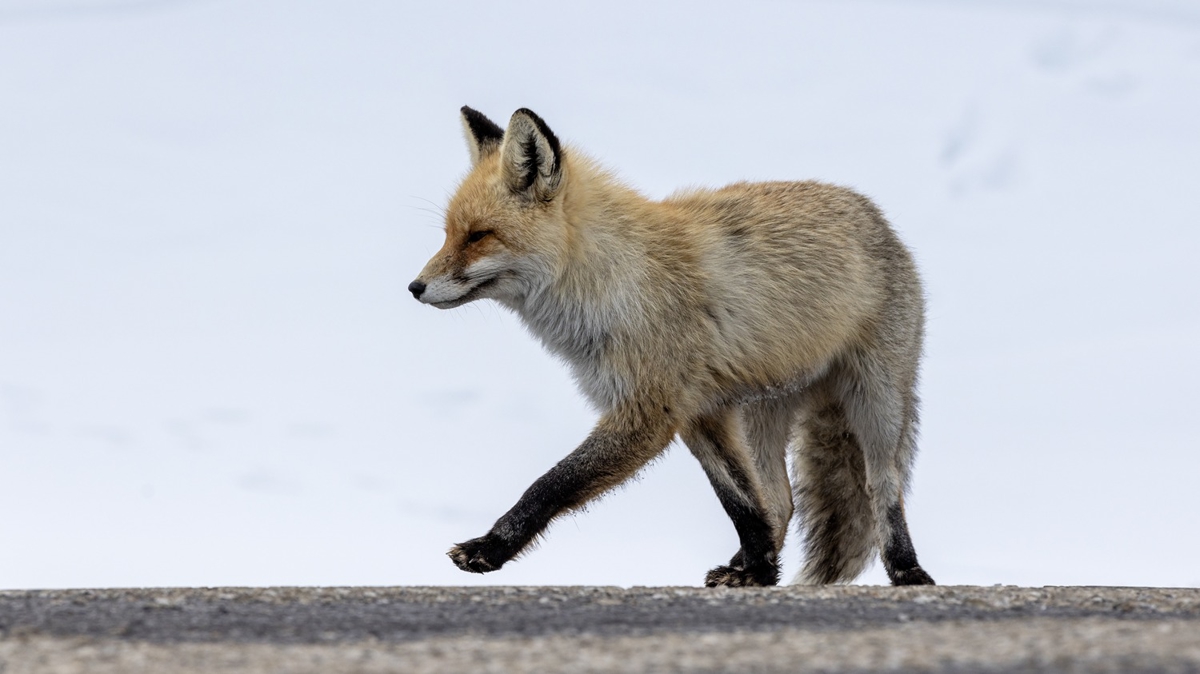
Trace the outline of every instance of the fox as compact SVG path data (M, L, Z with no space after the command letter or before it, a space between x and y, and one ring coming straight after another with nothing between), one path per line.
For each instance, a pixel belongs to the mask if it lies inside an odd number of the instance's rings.
M549 352L563 360L600 419L582 443L531 485L485 535L456 545L447 553L459 570L491 573L527 550L551 523L629 480L678 438L699 461L741 544L729 562L712 568L703 581L709 587L773 586L780 582L780 551L795 518L805 561L793 582L813 585L851 582L879 555L892 585L935 584L918 562L903 507L916 452L918 370L924 331L924 293L913 258L875 203L853 190L821 182L740 182L717 189L690 188L656 201L641 194L582 152L561 143L542 118L525 107L513 113L505 129L469 106L460 109L471 165L445 209L445 241L407 288L417 301L445 310L488 298L514 313Z

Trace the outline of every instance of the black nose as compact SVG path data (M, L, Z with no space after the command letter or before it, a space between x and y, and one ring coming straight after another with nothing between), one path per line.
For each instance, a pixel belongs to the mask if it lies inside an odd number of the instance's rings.
M426 284L418 280L417 280L409 284L408 289L413 295L418 300L426 288Z

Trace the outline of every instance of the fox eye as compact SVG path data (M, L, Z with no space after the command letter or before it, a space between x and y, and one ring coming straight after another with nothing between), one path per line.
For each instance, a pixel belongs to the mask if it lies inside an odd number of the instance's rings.
M491 230L476 230L478 231L471 232L467 238L467 244L473 244L485 238L493 233Z

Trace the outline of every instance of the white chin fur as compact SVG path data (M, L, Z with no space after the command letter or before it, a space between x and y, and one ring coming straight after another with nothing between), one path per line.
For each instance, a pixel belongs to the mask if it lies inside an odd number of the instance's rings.
M474 288L470 285L443 279L438 279L429 283L419 299L423 303L434 305L438 305L456 301L462 298Z
M453 308L474 300L492 297L494 292L493 287L496 283L496 278L491 278L469 284L451 281L436 281L428 286L420 298L421 302L443 309Z

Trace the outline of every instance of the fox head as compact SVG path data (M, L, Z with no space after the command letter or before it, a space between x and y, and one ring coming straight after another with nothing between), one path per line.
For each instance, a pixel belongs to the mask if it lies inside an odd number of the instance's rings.
M526 108L515 111L505 130L469 106L461 108L461 115L472 166L447 207L444 243L408 288L417 300L441 308L452 308L477 299L492 298L512 306L553 277L567 241L562 197L567 177L563 151L558 140L540 117Z

